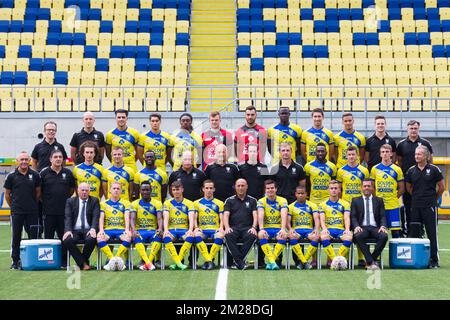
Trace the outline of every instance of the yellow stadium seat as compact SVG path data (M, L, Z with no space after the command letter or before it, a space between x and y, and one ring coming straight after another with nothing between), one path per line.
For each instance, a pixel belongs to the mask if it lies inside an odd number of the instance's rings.
M408 64L406 59L396 58L394 59L395 63L395 70L398 72L408 72Z
M148 45L150 41L150 34L146 33L139 33L138 36L137 40L137 44L140 46L144 45Z
M98 40L99 46L110 46L111 44L112 34L110 33L101 33L99 34L99 38Z
M264 85L264 72L262 71L251 71L251 84L254 85L260 85L260 86Z
M379 33L379 42L380 46L391 46L392 44L391 33Z
M176 46L175 50L175 58L183 58L187 59L188 49L188 47L186 46Z
M58 46L54 45L47 45L45 49L45 58L57 58L58 56Z
M313 86L317 85L317 75L316 71L306 71L305 69L304 76L304 82L305 86Z
M325 20L325 9L321 8L314 8L313 11L313 18L315 21L320 20Z
M122 71L127 72L134 72L135 66L135 59L131 58L125 58L127 59L122 59Z
M354 53L355 47L351 45L347 45L345 46L341 46L341 55L343 59L353 59L355 56L355 51Z
M275 18L276 10L273 8L264 8L263 11L263 19L266 20L275 20Z
M74 58L83 59L84 55L84 46L78 45L75 45L71 46L71 57Z
M77 58L72 58L70 59L69 70L71 72L75 71L77 72L81 72L82 68L83 59Z
M122 72L121 77L121 86L123 86L130 87L134 85L134 72ZM128 89L125 89L125 92L129 92Z
M380 57L383 59L392 59L393 57L393 49L391 45L382 45L384 46L380 46Z
M152 10L152 20L155 21L155 20L162 21L164 20L164 9L153 8L155 9Z
M188 33L189 31L189 21L178 21L176 22L177 28L177 33Z
M276 33L269 32L265 32L264 34L263 32L263 44L266 45L276 45ZM240 33L239 33L237 34L242 34Z
M315 38L314 33L302 33L302 44L305 45L314 45L314 40Z
M343 58L342 61L342 67L344 72L348 72L348 71L352 72L356 71L355 60L354 58Z
M408 70L413 73L419 71L421 71L421 62L420 58L407 58Z
M137 44L137 34L135 33L127 33L126 37L125 38L125 46L136 46Z
M298 45L291 45L290 48L290 55L291 59L296 60L298 60L302 58L302 46Z
M120 86L121 82L121 73L117 71L109 71L108 74L108 86ZM109 70L115 70L113 69L109 68L111 69Z
M150 46L150 58L162 58L162 46Z
M82 71L89 71L93 72L95 71L96 59L92 58L85 58L84 60L83 58Z
M304 36L302 35L309 33L313 33L314 31L314 25L313 21L309 20L302 20L301 23L301 29L302 37Z
M354 57L358 59L359 58L367 58L367 46L363 45L358 45L354 46Z
M429 45L420 45L419 48L419 54L420 58L432 58L432 47Z
M406 49L406 54L407 58L419 58L419 46L415 45L410 45L405 47Z
M352 20L352 32L364 32L365 30L365 22L360 20Z
M380 50L379 46L371 45L372 46L367 46L367 57L370 59L376 59L380 58Z
M16 60L14 59L4 59L2 63L2 71L13 72L17 70L15 70L16 66Z
M151 86L159 86L161 83L161 73L159 72L154 71L150 71L149 73L148 71L148 85Z
M111 45L116 46L122 46L124 45L125 33L123 32L114 32L114 35L111 40Z
M22 32L20 36L20 44L23 45L33 45L34 41L33 40L33 35L32 33L28 33Z
M71 86L78 86L80 85L80 81L81 73L80 71L70 71L68 74L68 85Z
M300 19L295 20L291 20L291 18L288 22L288 29L290 33L300 33L301 31L301 23Z
M263 44L263 33L259 32L254 32L250 34L251 36L251 45L254 46L262 46Z
M342 63L343 63L341 58L330 58L329 61L329 69L333 74L336 72L342 72Z
M397 84L400 86L409 86L410 84L410 75L408 71L398 71L397 74Z
M250 45L250 33L245 32L242 32L238 33L238 45Z
M40 85L40 72L38 71L29 71L27 74L28 85L31 86L36 86Z
M446 85L448 86L450 84L449 79L449 75L448 71L436 71L436 77L438 86L439 85Z
M94 74L96 74L92 71L82 71L81 76L81 85L84 86L93 86L94 84Z
M357 75L356 71L350 71L348 72L344 70L344 85L350 85L352 86L357 84Z
M426 20L417 20L415 21L416 25L416 32L428 32L428 21Z
M368 58L369 62L370 60L369 66L369 70L371 73L374 72L381 72L382 70L382 63L381 59L377 58Z
M238 84L241 85L250 85L251 74L250 71L239 71L238 74Z
M338 45L331 45L328 47L329 59L332 59L341 58L341 47Z
M336 32L331 32L333 33L327 33L327 41L328 45L339 45L340 43L340 34Z
M288 20L288 9L286 8L276 8L275 11L276 18L277 22L281 20L282 21Z
M289 71L280 71L282 72L278 72L278 77L277 75L278 80L278 84L284 86L290 86L291 84L291 76Z
M173 72L163 72L161 75L161 85L164 86L170 86L174 85L174 81Z
M332 75L330 79L330 83L331 85L335 85L339 86L343 85L343 80L344 76L342 71L340 70L341 71L336 71L334 72L330 71L330 75L331 73Z
M109 59L110 53L110 45L101 46L100 44L97 48L97 56L98 58L102 58Z
M442 34L443 36L443 44L448 45L450 45L450 33L448 32L446 32Z
M99 41L99 33L95 32L93 33L87 33L86 36L86 45L93 45L97 46Z
M277 67L277 59L275 58L265 58L264 61L264 69L266 72L275 71L276 73Z
M414 20L410 21L403 21L403 32L416 32L416 25Z
M94 85L97 86L106 86L107 84L107 76L108 76L107 72L99 71L94 73Z
M423 85L423 74L420 70L418 71L410 72L410 84L413 85Z
M325 33L315 33L314 38L314 44L317 45L326 45L327 43L327 34Z
M393 50L393 54L394 58L398 58L402 59L406 58L406 55L405 46L401 45L393 45L392 50Z
M286 18L286 20L277 20L276 25L276 29L277 33L284 33L288 32L289 28L289 22Z
M338 1L336 0L325 0L325 4L327 8L337 8L337 5Z

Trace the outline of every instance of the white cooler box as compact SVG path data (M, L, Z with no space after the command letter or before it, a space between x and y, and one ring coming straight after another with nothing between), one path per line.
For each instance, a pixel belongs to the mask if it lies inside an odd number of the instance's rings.
M36 240L22 240L20 246L20 256L23 270L53 270L60 269L61 265L61 240L39 239Z
M389 262L390 268L417 269L422 269L427 268L429 264L430 254L430 243L429 239L409 238L397 238L395 239L391 239L389 243Z

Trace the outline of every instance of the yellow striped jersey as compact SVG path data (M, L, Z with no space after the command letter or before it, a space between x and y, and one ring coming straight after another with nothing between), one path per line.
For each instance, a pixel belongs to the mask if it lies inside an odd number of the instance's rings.
M330 145L334 144L334 137L332 132L324 127L318 130L312 127L302 132L301 143L306 145L306 155L307 157L306 162L313 161L316 157L316 148L317 144L321 142L325 144L327 151L327 159L328 161L330 156L329 147Z
M313 215L318 213L318 208L316 204L310 201L306 201L305 203L299 203L297 200L289 205L289 216L291 216L291 224L292 228L297 229L314 229L314 219Z
M362 183L364 179L370 178L370 175L368 169L361 165L357 165L356 167L352 168L348 164L337 170L337 179L342 185L342 198L351 204L353 198L361 196L362 192Z
M158 213L162 215L162 203L155 199L151 199L151 201L147 202L142 199L138 199L133 201L130 207L130 212L136 213L135 226L135 230L157 230L158 226L158 222L157 217Z
M125 229L125 213L129 212L130 202L126 200L120 200L115 202L110 199L102 201L100 205L100 212L104 214L104 230L117 229Z
M272 150L273 162L274 163L278 164L281 158L280 154L279 149L280 144L285 143L289 143L292 147L292 160L296 161L297 148L301 148L296 142L301 138L302 132L301 127L295 124L289 124L288 126L284 126L280 124L278 124L268 129L268 139L271 139L273 144Z
M152 150L155 154L155 165L162 170L166 172L166 152L167 148L174 146L173 140L171 136L167 133L161 130L158 134L153 133L151 130L147 132L140 135L138 145L144 148L144 156L147 151Z
M401 168L394 164L386 166L380 163L371 169L371 177L375 182L375 192L377 196L383 198L386 210L396 209L399 208L399 201L397 196L398 184L404 180L403 174Z
M158 168L151 170L145 167L134 175L134 184L140 185L144 181L150 181L151 186L152 190L151 194L151 198L162 202L162 186L168 182L168 178L166 172Z
M118 146L123 148L123 154L124 164L128 166L135 171L137 171L136 161L135 154L135 146L138 143L140 134L137 130L133 128L128 127L123 131L121 131L117 128L111 130L107 132L105 138L106 144L111 145L111 151L114 147Z
M194 201L195 210L198 216L198 227L203 230L216 230L220 228L220 215L222 215L224 210L224 203L217 199L208 200L204 198Z
M182 202L178 202L174 199L169 199L164 202L163 211L169 211L169 221L168 225L169 229L189 229L189 212L195 212L194 202L184 198Z
M328 187L331 180L335 179L337 171L335 166L332 162L328 161L325 163L320 163L317 159L306 164L304 168L307 176L309 176L311 188L310 193L310 200L317 205L329 198L329 194Z
M115 182L119 182L122 186L122 190L120 198L123 200L130 200L129 191L129 185L133 182L134 178L134 172L131 168L124 165L119 168L112 166L108 169L104 169L103 172L102 181L107 183L107 187L108 193L107 198L111 197L110 190L111 183Z
M277 196L275 200L270 200L267 196L258 200L257 206L258 210L260 208L264 209L264 228L281 228L281 209L288 208L287 200L283 197Z
M73 170L73 174L75 178L78 185L82 183L86 183L90 185L90 196L97 197L100 201L100 194L101 186L103 171L104 170L102 166L96 163L89 165L84 164L86 163L82 163L76 166L75 166Z
M201 147L203 143L202 137L193 131L189 134L181 132L173 136L174 145L173 158L174 168L173 166L173 171L177 170L181 167L182 163L182 156L185 151L192 151L194 158L194 165L196 168L196 164L200 159L197 151L197 147Z
M327 228L339 229L344 230L345 228L344 215L345 211L350 213L350 205L347 201L340 199L336 202L334 202L329 199L321 203L318 208L319 213L325 215L325 224Z
M348 163L346 154L348 147L352 146L358 149L358 163L360 163L359 154L359 148L363 148L366 144L366 140L364 136L355 130L353 133L349 134L343 130L334 136L335 145L338 149L337 167L340 168Z

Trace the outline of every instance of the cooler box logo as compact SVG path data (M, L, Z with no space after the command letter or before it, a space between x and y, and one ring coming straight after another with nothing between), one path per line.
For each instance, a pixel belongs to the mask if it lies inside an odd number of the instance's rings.
M39 248L38 251L38 261L52 261L54 260L53 255L53 248L49 247L47 248Z
M410 246L400 246L398 247L397 248L397 259L401 259L406 260L411 259L411 255L412 251Z

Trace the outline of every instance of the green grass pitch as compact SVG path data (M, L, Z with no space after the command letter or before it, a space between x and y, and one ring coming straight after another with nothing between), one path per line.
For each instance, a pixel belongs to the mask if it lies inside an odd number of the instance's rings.
M255 270L230 270L228 275L227 290L227 299L240 300L251 299L274 300L339 299L354 300L369 299L449 299L450 293L450 224L439 224L441 268L437 270L391 270L386 268L378 274L368 273L364 270L357 270L341 272L334 272L327 270L300 271L296 269L275 271ZM65 299L154 299L171 300L200 299L205 300L214 299L219 271L188 270L182 271L158 270L154 272L129 271L119 272L94 271L82 272L79 278L74 274L63 271L39 271L33 272L8 270L11 262L9 253L10 239L9 225L0 225L0 299ZM388 253L385 249L385 265L388 265ZM74 288L79 284L79 289Z

